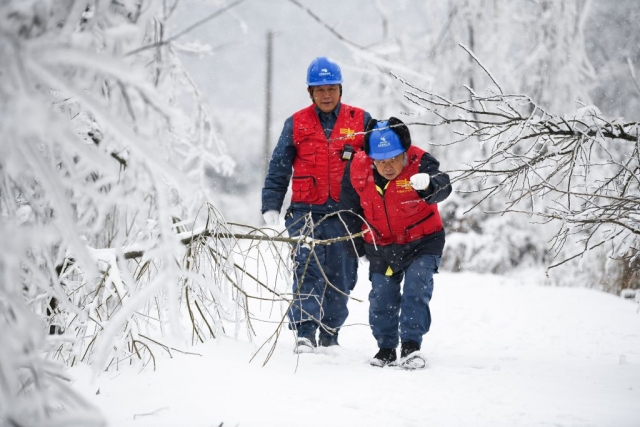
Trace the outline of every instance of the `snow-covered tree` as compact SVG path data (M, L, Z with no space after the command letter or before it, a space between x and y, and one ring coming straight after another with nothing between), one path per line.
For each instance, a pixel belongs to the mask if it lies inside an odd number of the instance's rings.
M187 342L179 310L190 312L192 340L202 340L222 332L225 323L235 324L234 333L248 332L246 306L233 262L234 239L221 238L192 242L191 235L205 228L210 235L227 228L214 207L203 202L216 200L202 185L208 170L229 174L235 164L212 129L209 111L175 54L179 50L193 51L203 47L179 45L179 33L168 30L177 3L152 0L46 0L6 1L0 2L0 183L0 326L3 338L0 348L0 425L100 425L102 421L84 400L70 389L59 364L93 363L97 369L113 369L124 363L145 365L156 362L154 353Z
M506 94L485 67L495 84L493 89L482 95L472 92L472 99L454 101L436 93L416 88L407 90L407 97L436 117L433 122L423 124L429 126L454 126L459 139L451 144L461 150L468 141L478 141L489 146L489 153L457 171L452 185L472 182L469 192L479 195L478 206L488 201L493 214L522 213L532 221L557 226L551 242L555 255L563 254L552 268L577 258L587 259L593 249L603 247L607 259L622 262L623 270L636 270L640 253L640 155L640 123L609 119L594 106L586 106L573 113L560 116L550 113L527 96ZM607 290L616 291L629 286L630 276L618 281L604 280ZM605 262L588 269L591 274L600 269L614 277ZM605 274L596 274L601 280Z
M586 20L585 30L585 45L589 59L593 65L597 78L590 87L590 94L595 104L606 114L610 116L631 118L640 116L640 86L638 82L638 75L640 68L640 10L636 1L632 0L621 0L614 2L599 0L591 0L590 10Z

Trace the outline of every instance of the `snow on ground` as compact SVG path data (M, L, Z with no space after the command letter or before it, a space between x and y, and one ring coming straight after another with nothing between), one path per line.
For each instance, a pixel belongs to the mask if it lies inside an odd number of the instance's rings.
M370 367L367 361L377 350L367 322L367 296L369 288L365 266L361 266L359 281L353 295L364 302L350 302L350 317L340 336L341 348L297 356L292 353L293 335L286 331L266 366L261 366L268 354L263 350L250 360L274 326L259 325L260 336L252 343L223 338L188 349L198 355L174 353L172 360L157 353L158 370L126 370L104 374L92 382L88 367L71 368L70 372L76 379L74 386L104 413L112 427L150 427L173 426L197 427L312 426L391 426L412 427L435 426L572 426L640 426L640 316L638 304L612 295L580 288L555 288L535 285L544 281L529 273L510 277L464 273L437 274L432 309L433 323L422 347L430 362L426 370L416 371Z

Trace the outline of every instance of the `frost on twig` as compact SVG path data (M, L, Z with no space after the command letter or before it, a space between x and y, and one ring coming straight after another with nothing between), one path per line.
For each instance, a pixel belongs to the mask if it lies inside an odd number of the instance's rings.
M543 223L556 224L557 230L551 242L552 251L561 259L549 267L554 267L582 256L590 250L603 245L611 258L623 260L628 264L637 263L640 243L640 124L635 121L613 120L606 117L594 106L583 106L572 113L561 115L548 112L526 95L512 94L479 94L472 90L469 98L456 101L447 99L438 93L409 85L404 97L433 117L433 121L414 121L415 126L447 127L455 137L446 146L463 150L466 144L477 143L490 150L483 156L479 156L462 168L451 171L453 188L474 196L475 203L466 212L481 206L491 205L490 212L496 214L519 213ZM565 246L569 241L582 247L575 253L567 253ZM489 71L482 67L495 82Z

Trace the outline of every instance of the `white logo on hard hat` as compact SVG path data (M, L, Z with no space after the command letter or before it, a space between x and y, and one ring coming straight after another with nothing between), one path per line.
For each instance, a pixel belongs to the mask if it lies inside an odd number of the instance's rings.
M328 69L324 68L322 68L319 73L320 76L326 75L330 75L330 73Z
M384 136L382 136L379 141L378 146L379 147L386 147L390 146L390 143L386 140Z

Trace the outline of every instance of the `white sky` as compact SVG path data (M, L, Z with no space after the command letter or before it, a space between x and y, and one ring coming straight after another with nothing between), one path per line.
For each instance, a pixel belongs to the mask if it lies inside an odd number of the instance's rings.
M274 31L273 52L274 57L273 82L273 110L274 138L279 134L283 121L294 112L310 104L306 91L305 75L308 65L316 56L327 56L337 60L342 67L344 79L345 102L359 105L358 93L349 90L349 83L355 81L360 71L349 65L352 61L350 53L343 43L304 11L287 0L271 0L267 2L259 1L247 1L181 38L181 42L195 41L211 45L214 53L201 57L182 57L198 85L208 97L207 101L217 108L230 108L255 112L261 120L264 116L266 63L266 31ZM382 36L381 21L373 3L347 2L332 0L322 3L306 1L301 2L351 41L365 46L380 41ZM189 0L182 3L174 21L175 28L182 28L216 11L220 7L207 0ZM406 29L415 18L415 14L406 12L413 7L405 0L397 0L387 13L394 18L393 26Z
M430 363L424 371L369 367L368 360L377 350L367 322L369 284L364 264L353 296L365 302L350 301L350 315L340 337L341 347L299 357L292 353L293 337L288 331L281 337L271 360L262 368L266 353L263 349L251 363L252 356L276 327L256 321L258 335L253 343L225 338L187 349L200 355L173 354L173 360L156 350L157 372L124 367L121 371L104 374L92 384L87 366L71 369L71 375L77 378L74 387L101 409L113 427L212 426L266 427L305 426L395 426L412 427L435 426L567 426L608 426L631 427L640 425L640 307L631 301L593 290L541 286L542 272L524 272L512 277L461 273L436 275L432 305L433 323L422 348Z

